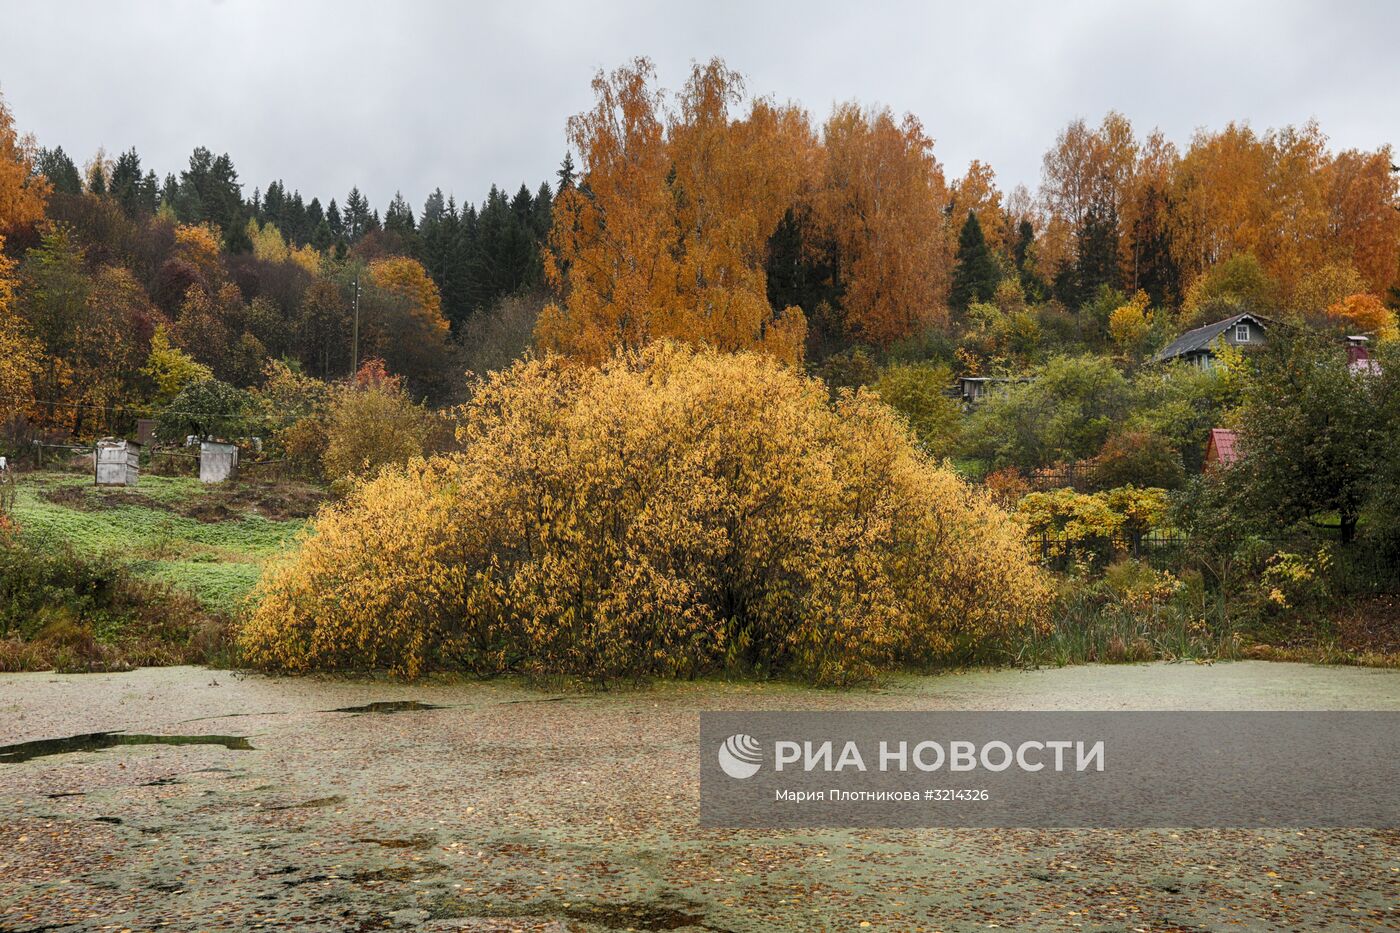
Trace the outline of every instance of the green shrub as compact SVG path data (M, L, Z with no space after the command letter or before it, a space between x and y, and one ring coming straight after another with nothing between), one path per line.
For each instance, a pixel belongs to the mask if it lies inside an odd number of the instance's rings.
M245 430L245 419L249 406L249 398L247 394L231 385L214 379L209 379L186 387L173 398L168 408L158 416L156 430L158 437L168 441L174 441L188 435L230 437L236 437Z
M965 453L988 460L996 469L1007 465L1032 470L1055 462L1087 459L1099 451L1110 434L1126 418L1131 402L1131 387L1122 374L1105 357L1057 357L1041 368L1031 382L1010 385L978 403L963 430L963 442Z
M952 382L951 372L946 366L926 364L898 364L886 368L873 386L879 397L905 418L921 448L932 457L941 459L952 454L960 429L961 414L959 403L946 393Z
M80 556L67 546L40 535L21 533L0 539L0 670L56 669L69 671L118 670L139 666L231 659L226 623L206 615L192 597L163 586L137 580L113 558Z

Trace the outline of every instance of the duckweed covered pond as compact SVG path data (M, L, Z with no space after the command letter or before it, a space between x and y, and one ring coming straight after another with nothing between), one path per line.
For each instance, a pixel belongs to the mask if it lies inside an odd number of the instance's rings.
M1400 709L1400 671L1241 662L1215 665L1145 665L897 678L879 689L834 693L778 684L700 682L568 695L568 703L506 681L430 680L407 685L379 679L245 677L197 668L162 668L107 675L0 674L0 744L93 734L204 736L206 744L142 744L53 755L0 765L1 929L182 928L245 930L263 925L304 930L869 930L1334 928L1373 929L1400 924L1393 891L1400 875L1400 833L1375 831L699 830L696 737L699 711L729 709ZM230 731L246 738L251 750L221 745ZM368 714L388 703L394 715Z

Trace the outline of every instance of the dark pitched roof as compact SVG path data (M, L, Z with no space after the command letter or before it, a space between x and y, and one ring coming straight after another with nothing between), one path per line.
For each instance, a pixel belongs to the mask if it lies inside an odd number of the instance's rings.
M1232 317L1188 331L1157 353L1152 359L1156 362L1162 362L1186 355L1190 353L1207 349L1213 341L1239 322L1246 320L1253 322L1263 330L1268 328L1268 322L1250 313L1242 313Z

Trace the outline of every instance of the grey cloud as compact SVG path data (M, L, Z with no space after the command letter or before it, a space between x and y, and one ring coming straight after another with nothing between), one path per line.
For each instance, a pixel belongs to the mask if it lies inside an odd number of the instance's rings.
M417 206L434 186L477 201L492 182L512 189L550 178L565 148L564 121L589 104L591 75L642 53L653 58L667 87L681 84L692 60L719 55L748 76L751 91L801 103L819 120L837 100L855 99L918 114L951 177L977 157L994 166L1005 189L1038 182L1041 155L1067 120L1118 108L1143 132L1157 125L1180 144L1197 128L1243 118L1260 128L1317 118L1336 146L1372 148L1389 142L1395 130L1400 62L1389 47L1400 23L1400 6L1386 3L1211 2L1139 3L768 3L752 0L698 4L375 2L336 0L146 0L123 3L12 0L1 5L0 85L22 128L84 160L101 145L112 153L133 146L156 172L178 171L196 144L231 154L248 191L279 177L308 196L340 197L357 184L381 210L398 188Z

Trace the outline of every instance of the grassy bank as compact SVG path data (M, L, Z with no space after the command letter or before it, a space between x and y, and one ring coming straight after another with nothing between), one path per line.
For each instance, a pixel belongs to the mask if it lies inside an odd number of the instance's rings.
M192 477L144 476L137 488L96 488L86 473L42 472L18 476L11 506L15 525L0 540L0 670L106 671L179 663L236 663L232 648L232 621L267 561L287 547L325 495L318 488L293 482L242 482L205 487Z
M15 517L26 534L60 547L68 547L81 557L110 558L141 579L165 584L194 596L205 609L223 614L234 611L255 583L265 562L288 546L323 496L317 488L297 483L242 482L210 487L191 477L143 476L135 489L95 488L90 476L53 472L24 474L19 481Z

